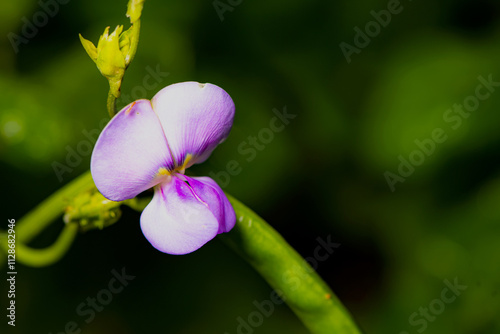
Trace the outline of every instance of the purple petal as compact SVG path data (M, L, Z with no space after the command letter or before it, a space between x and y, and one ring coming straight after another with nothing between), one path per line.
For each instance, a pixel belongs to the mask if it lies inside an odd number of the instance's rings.
M100 192L107 198L114 201L119 201L134 197L141 192L159 183L167 175L166 170L172 169L174 165L168 149L167 143L160 123L148 100L139 100L123 108L108 124L101 133L93 151L91 162L91 172L95 183Z
M153 198L141 215L141 228L145 236L152 245L157 249L163 252L171 254L186 254L195 251L217 235L219 225L217 219L206 204L202 202L194 195L192 190L188 184L176 176L170 178L170 182L164 182L155 187L155 193Z
M191 177L183 176L188 182L196 196L202 201L207 204L210 210L217 219L219 224L218 233L229 232L234 227L236 220L235 212L232 206L223 191L215 181L208 177Z
M233 123L235 107L231 97L222 89L212 84L202 84L195 82L184 82L165 87L154 96L151 103L160 120L170 148L177 165L182 167L188 154L193 156L186 168L195 163L200 163L206 160L216 146L227 138Z

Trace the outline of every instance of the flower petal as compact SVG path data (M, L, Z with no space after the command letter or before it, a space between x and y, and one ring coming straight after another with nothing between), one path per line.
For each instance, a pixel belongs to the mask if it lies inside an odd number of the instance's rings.
M222 89L212 84L202 84L195 82L184 82L168 86L159 91L153 98L151 102L154 110L159 118L177 166L183 166L187 155L191 154L192 158L185 167L188 167L195 163L200 163L206 160L216 146L227 138L233 123L235 107L231 97Z
M199 200L193 193L189 185L176 176L173 176L169 182L163 182L155 187L155 193L153 198L141 215L141 228L145 236L152 245L157 249L163 252L171 254L186 254L195 251L217 235L219 225L216 218L207 205Z
M161 167L164 174L168 170L173 169L173 163L161 125L148 100L139 100L123 108L108 124L101 133L95 145L91 160L91 172L95 183L100 192L107 198L114 201L119 201L131 198L160 182L165 175L158 175Z
M208 177L191 177L183 176L187 181L195 194L200 200L207 204L210 210L218 220L219 226L218 233L229 232L234 227L236 220L235 212L232 206L223 191L215 181Z

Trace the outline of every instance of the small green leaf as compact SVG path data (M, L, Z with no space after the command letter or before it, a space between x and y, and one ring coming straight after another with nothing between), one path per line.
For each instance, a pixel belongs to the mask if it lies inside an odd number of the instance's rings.
M79 36L79 37L82 44L87 53L94 62L97 60L97 49L94 44L90 41L84 38L83 37L80 33Z

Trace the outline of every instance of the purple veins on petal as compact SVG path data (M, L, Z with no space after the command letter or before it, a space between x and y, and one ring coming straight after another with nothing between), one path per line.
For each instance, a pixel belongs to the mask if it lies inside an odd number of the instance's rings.
M228 232L234 227L236 220L236 216L233 208L223 191L215 181L208 177L190 177L184 176L189 184L195 195L202 201L207 204L209 208L219 222L219 226L218 233Z
M219 224L217 219L206 204L200 201L193 193L189 185L176 176L174 176L169 183L161 183L155 187L155 193L152 200L142 213L141 218L141 228L145 236L154 247L163 252L177 255L190 253L198 249L217 235Z

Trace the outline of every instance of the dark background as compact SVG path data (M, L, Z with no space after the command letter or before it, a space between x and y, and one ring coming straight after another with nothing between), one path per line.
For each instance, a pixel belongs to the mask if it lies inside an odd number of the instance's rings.
M227 162L237 160L242 172L232 177L225 189L260 214L304 256L312 256L320 237L342 244L328 259L317 264L319 273L343 301L366 333L461 333L487 334L500 332L500 130L500 91L492 91L460 124L443 119L449 109L474 95L480 76L500 82L500 5L497 1L403 0L389 23L346 60L339 45L343 42L355 46L355 27L362 29L375 18L369 13L387 9L389 0L321 1L292 0L242 1L220 17L211 1L146 0L143 13L140 45L136 57L125 75L122 92L131 98L122 100L120 106L139 98L150 98L167 84L191 80L218 84L232 96L237 108L232 134L205 163L190 170L197 175L213 175L226 170ZM30 268L18 264L16 333L60 333L68 321L75 321L83 333L237 333L238 317L245 319L257 310L253 302L267 300L272 290L258 274L217 239L186 257L161 254L144 239L139 226L139 214L125 208L122 219L112 227L80 235L64 259L48 268ZM59 5L57 12L16 52L8 38L10 32L22 36L23 17L32 22L34 15L44 9L35 0L1 1L0 17L0 172L2 179L2 225L12 218L18 219L46 197L89 168L90 154L80 154L82 161L59 181L52 163L65 163L68 152L87 140L82 131L100 130L99 123L106 115L107 84L79 43L78 33L96 43L105 26L130 25L125 17L126 1L73 1ZM106 288L115 268L137 277L88 324L76 312L76 306ZM251 159L237 148L269 126L275 110L285 109L296 117ZM416 140L427 143L435 129L442 129L447 139L437 144L392 191L383 173L397 173L402 159L419 158ZM305 328L284 304L252 332L256 333L307 333ZM412 324L408 319L422 308L437 307L446 281L456 280L468 288L428 320L417 314ZM29 245L36 247L49 246L64 225L59 220ZM159 78L154 89L144 89L143 79L156 67L170 75Z

